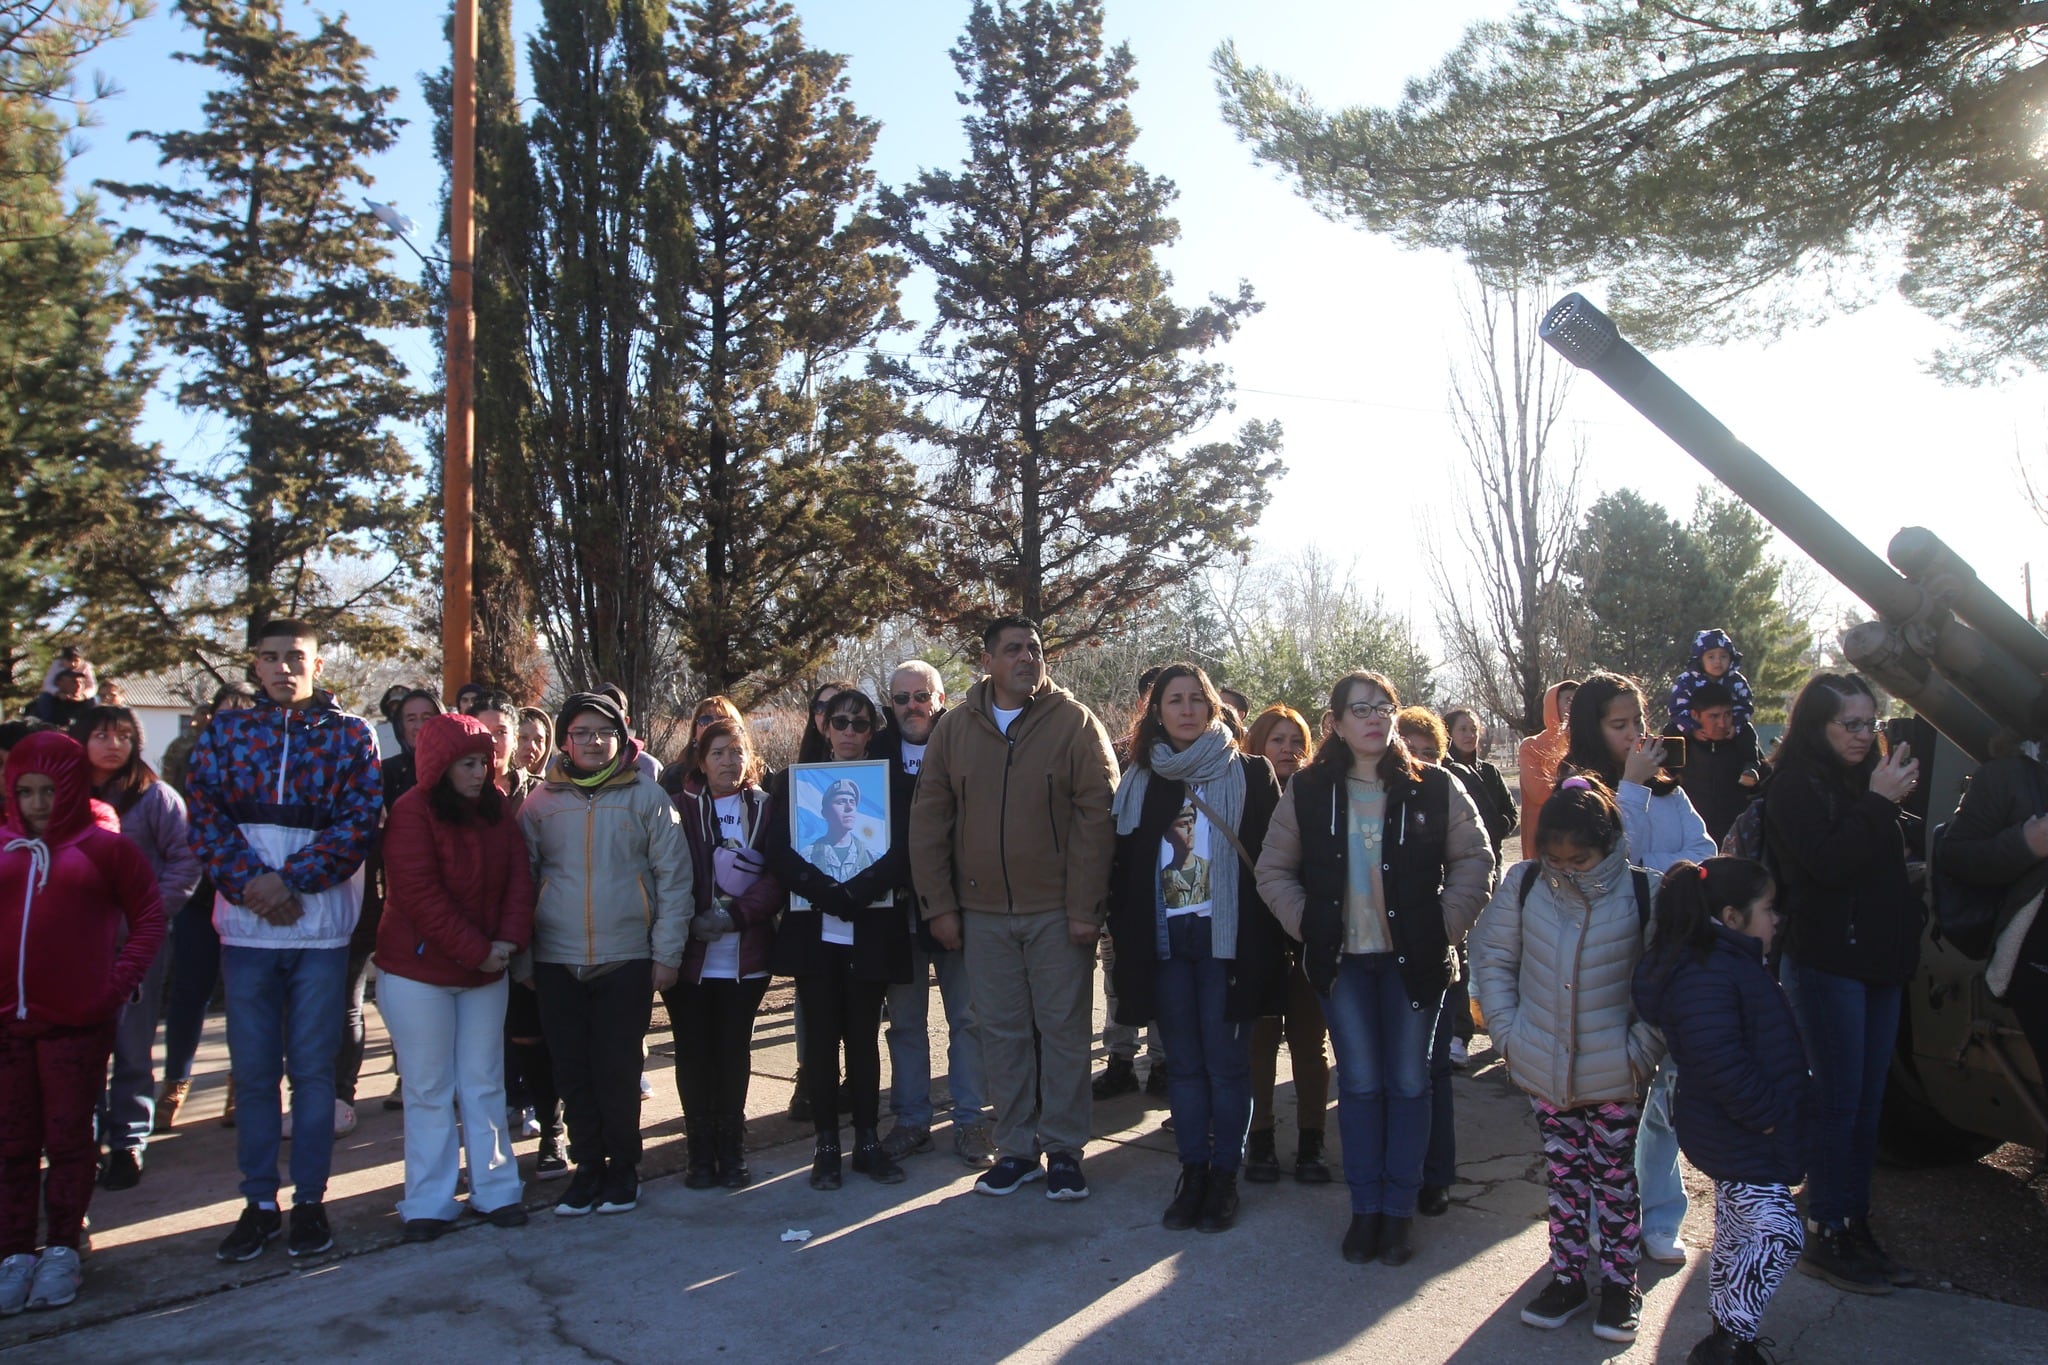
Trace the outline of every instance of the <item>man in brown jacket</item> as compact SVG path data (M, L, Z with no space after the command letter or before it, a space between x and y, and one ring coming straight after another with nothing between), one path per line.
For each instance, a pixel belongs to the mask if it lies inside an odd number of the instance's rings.
M923 915L941 946L962 947L981 1036L999 1160L976 1184L979 1192L1003 1196L1044 1175L1051 1200L1078 1200L1089 1193L1079 1164L1090 1123L1089 1053L1092 1035L1093 949L1104 920L1114 837L1110 807L1117 771L1109 736L1093 713L1049 679L1036 623L1013 615L993 621L983 633L982 678L934 727L925 755L910 825L912 875Z

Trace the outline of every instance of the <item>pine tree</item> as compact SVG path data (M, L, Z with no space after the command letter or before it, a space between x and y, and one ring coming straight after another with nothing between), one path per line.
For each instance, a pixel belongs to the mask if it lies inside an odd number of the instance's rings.
M881 382L848 371L848 361L900 322L895 299L903 261L883 249L886 229L871 213L869 157L878 126L858 116L846 95L843 58L805 47L800 23L787 3L704 0L679 6L673 165L690 208L689 231L676 258L662 260L656 293L662 326L673 335L674 389L656 397L681 408L674 438L688 497L689 530L674 546L667 583L684 654L705 689L751 701L809 674L840 640L860 635L907 601L916 496L914 474L892 443L904 421L900 404Z
M131 317L119 271L125 257L97 220L98 202L67 191L67 135L77 126L75 68L96 43L116 34L132 12L126 4L79 3L59 6L0 4L0 319L0 470L13 494L0 505L0 702L11 708L39 689L47 657L63 644L79 644L101 666L117 672L152 668L176 658L178 629L151 610L151 598L168 592L177 560L156 488L160 454L132 435L151 378L138 357L119 353L112 338Z
M155 144L176 176L165 183L107 185L121 199L156 210L161 226L129 234L152 248L159 262L145 276L154 339L182 362L179 406L216 419L230 439L213 458L182 474L184 518L193 534L194 615L213 622L221 649L238 653L244 634L278 613L310 617L362 645L394 644L398 631L389 614L427 555L421 532L428 516L416 463L393 429L427 409L382 333L425 322L420 292L388 270L382 230L356 197L370 183L361 159L391 146L400 124L388 112L396 92L368 84L369 52L338 19L323 19L311 35L285 26L282 0L178 0L177 11L201 38L198 52L178 54L216 75L198 130L134 135Z
M1233 441L1183 444L1229 408L1229 380L1221 365L1201 360L1258 307L1249 288L1191 311L1174 304L1155 254L1178 238L1178 224L1166 214L1176 190L1133 161L1133 60L1127 47L1104 50L1099 0L978 0L952 58L966 90L969 155L960 173L931 171L882 202L902 244L936 277L937 322L921 343L921 364L876 361L878 369L924 401L915 429L945 456L929 498L938 520L934 615L965 625L998 610L1019 610L1043 622L1052 648L1100 638L1191 570L1244 547L1280 470L1278 424L1247 423Z

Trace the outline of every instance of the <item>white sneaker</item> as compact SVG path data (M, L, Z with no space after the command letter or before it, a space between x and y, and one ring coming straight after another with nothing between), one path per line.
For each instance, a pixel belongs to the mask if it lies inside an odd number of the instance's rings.
M347 1102L336 1099L334 1111L334 1137L340 1138L351 1134L357 1126L358 1120L354 1107Z
M9 1317L20 1313L26 1307L37 1265L37 1256L25 1253L10 1256L0 1263L0 1317Z
M66 1306L74 1301L82 1281L82 1273L78 1251L67 1247L47 1247L36 1263L32 1285L25 1307L33 1310L51 1309Z
M1456 1069L1465 1069L1469 1062L1469 1052L1468 1047L1464 1040L1454 1037L1450 1041L1448 1047L1449 1064Z
M1646 1231L1642 1235L1643 1253L1653 1262L1666 1265L1684 1265L1688 1258L1688 1249L1681 1237L1666 1237Z

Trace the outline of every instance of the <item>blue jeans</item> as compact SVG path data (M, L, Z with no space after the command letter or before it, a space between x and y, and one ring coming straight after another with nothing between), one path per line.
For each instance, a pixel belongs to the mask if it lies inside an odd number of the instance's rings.
M99 1105L98 1130L102 1141L113 1151L143 1151L148 1144L155 1113L154 1043L171 955L165 944L145 974L138 999L122 1006L117 1017L110 1081Z
M1667 1056L1660 1064L1648 1088L1639 1125L1634 1158L1640 1195L1641 1223L1644 1234L1669 1241L1679 1236L1689 1205L1679 1170L1679 1145L1672 1117L1673 1094L1678 1077L1676 1064Z
M1232 1173L1239 1169L1251 1117L1250 1051L1251 1023L1226 1020L1229 961L1211 956L1211 920L1206 916L1190 914L1168 917L1168 955L1156 964L1155 995L1159 1027L1172 1061L1168 1071L1168 1097L1181 1161Z
M1323 1001L1338 1073L1338 1118L1343 1150L1343 1164L1354 1213L1411 1217L1415 1213L1431 1126L1429 1061L1441 1003L1441 996L1413 1006L1393 953L1342 956L1330 993Z
M250 1201L275 1201L278 1194L282 1112L280 1082L288 1074L292 1085L293 1135L290 1170L297 1205L322 1201L331 1167L334 1113L334 1059L342 1038L349 949L268 949L223 944L220 957L227 999L227 1036L237 1104L237 1163L242 1175L241 1192Z
M898 1123L929 1129L934 1117L931 1095L932 1074L927 963L935 971L948 1030L948 1089L952 1100L951 1119L956 1126L984 1123L983 1063L962 953L958 950L929 951L913 937L912 984L890 986L886 998L888 1024L885 1033L891 1068L891 1109Z
M1869 984L1800 965L1787 956L1782 975L1808 1050L1820 1097L1820 1124L1811 1144L1807 1202L1807 1216L1828 1227L1839 1228L1849 1219L1868 1217L1881 1108L1901 1013L1902 987Z

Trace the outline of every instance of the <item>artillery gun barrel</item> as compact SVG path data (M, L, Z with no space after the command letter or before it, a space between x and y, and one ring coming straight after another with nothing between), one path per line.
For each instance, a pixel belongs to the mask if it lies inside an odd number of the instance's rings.
M1911 526L1896 533L1886 553L1893 565L1921 583L1929 595L1993 641L2036 676L2048 673L2048 638L1984 584L1971 566L1929 529Z
M1988 761L2001 726L1935 670L1926 658L1912 649L1897 628L1882 622L1866 622L1853 627L1842 636L1843 651L1851 664L1887 691L1911 705L1963 751L1980 762Z

